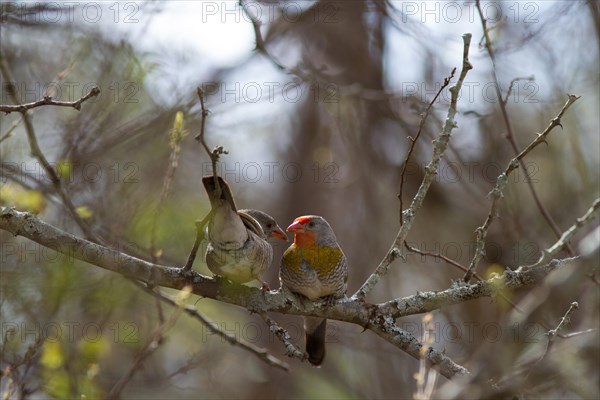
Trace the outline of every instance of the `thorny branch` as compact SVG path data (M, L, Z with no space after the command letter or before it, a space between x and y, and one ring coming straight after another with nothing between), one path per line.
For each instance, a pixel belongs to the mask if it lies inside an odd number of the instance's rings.
M508 180L508 175L514 170L520 166L520 161L539 144L545 141L547 135L556 127L561 125L561 118L568 109L579 97L572 95L568 95L568 99L558 114L549 124L544 131L540 134L523 150L509 162L504 172L498 176L495 186L488 195L491 199L491 203L490 210L483 225L476 229L476 236L475 253L470 263L469 268L463 279L465 282L469 282L477 268L485 252L484 247L488 230L493 220L496 216L500 199L503 197L503 192Z
M507 132L506 136L515 154L519 153L518 147L515 136L508 114L506 105L514 83L522 78L512 79L507 93L506 100L503 99L496 70L495 54L493 50L492 43L489 34L490 28L487 27L487 21L481 8L480 0L476 0L475 4L482 24L485 47L492 63L492 76L503 119ZM552 217L539 198L525 165L521 158L516 158L523 172L524 176L536 205L556 236L560 237L560 229ZM574 256L574 251L568 247L568 252L570 256Z
M597 198L592 205L582 217L577 219L573 225L560 235L560 238L550 247L542 252L542 255L538 261L531 266L539 266L548 261L558 254L564 247L567 242L577 233L580 228L596 217L600 208L600 198ZM529 267L520 267L523 268L530 268Z

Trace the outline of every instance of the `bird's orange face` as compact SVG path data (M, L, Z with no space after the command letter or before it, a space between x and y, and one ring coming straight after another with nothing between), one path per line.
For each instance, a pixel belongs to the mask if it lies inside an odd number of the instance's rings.
M316 242L316 237L315 232L311 230L311 222L312 218L309 216L303 216L295 219L291 225L287 227L286 231L294 233L294 245L298 247L307 247L314 246Z

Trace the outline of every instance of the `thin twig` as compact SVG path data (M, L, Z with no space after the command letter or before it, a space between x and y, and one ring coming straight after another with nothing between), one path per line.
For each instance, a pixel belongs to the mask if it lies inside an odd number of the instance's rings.
M62 71L58 72L55 77L50 83L47 87L46 91L45 96L55 96L57 89L61 84L68 76L72 72L73 68L74 62L71 62L69 66ZM23 120L19 118L14 121L6 132L0 136L0 143L9 138L14 130L15 130L22 121ZM28 113L30 117L37 111L32 109Z
M581 331L575 332L567 334L563 334L557 333L557 336L562 337L560 338L566 339L584 334L592 333L593 332L598 331L598 329L591 328L583 331Z
M205 129L206 119L209 114L209 110L205 106L205 96L204 92L201 87L197 87L197 94L199 98L201 107L201 129L199 134L194 138L199 141L209 156L211 160L213 175L215 179L215 186L217 190L216 198L220 197L220 186L217 177L217 163L219 159L220 155L229 153L221 146L217 146L211 151L205 140Z
M90 227L80 216L66 191L63 186L59 176L55 169L49 163L39 146L33 125L27 113L27 107L21 114L25 127L32 156L39 161L50 180L56 192L71 215L73 219L85 235L87 239L93 241L97 240ZM0 58L0 69L6 80L10 82L14 81L11 71L3 58ZM19 103L20 101L14 88L7 90L14 103ZM85 96L81 99L81 102L90 98L92 92L99 91L99 89L95 87Z
M216 198L220 198L222 190L218 179L217 169L217 165L220 155L229 153L221 146L217 146L211 151L205 140L205 129L206 119L209 114L209 110L205 107L205 94L201 87L197 87L197 93L201 107L201 125L199 134L195 138L196 141L200 142L206 152L211 160L213 174L216 191L214 195ZM190 271L195 260L197 252L201 242L204 238L204 227L208 222L212 216L212 209L200 222L196 221L196 227L197 233L194 245L183 268L184 271Z
M500 107L503 119L507 132L506 136L513 150L515 155L519 154L518 147L514 133L507 111L506 102L514 81L510 85L506 100L504 101L502 95L497 75L495 55L489 35L489 28L487 28L487 21L483 14L480 3L480 0L476 0L475 4L479 14L483 29L483 33L485 41L485 46L492 63L492 76ZM536 205L556 236L560 238L560 229L548 211L542 203L539 197L523 161L519 158L517 158L533 198ZM576 253L567 245L568 254L572 256Z
M429 256L434 258L438 258L459 269L465 272L469 269L456 261L449 258L441 254L437 253L430 252L424 251L410 245L405 240L404 244L407 249L408 250L423 256ZM484 280L478 274L477 277L480 280Z
M256 356L257 358L271 366L287 371L289 370L289 365L270 354L266 349L258 347L242 339L238 339L233 335L227 333L218 328L218 326L208 319L204 314L199 311L192 304L178 304L177 298L169 295L159 290L149 288L138 282L136 284L159 300L173 306L182 307L185 312L192 318L197 320L203 325L212 333L220 337L233 346L237 346L244 350L249 352ZM185 368L186 371L192 368L190 365Z
M120 398L120 394L133 377L140 369L141 364L149 357L157 351L164 342L164 334L174 326L182 311L182 307L181 306L173 312L167 321L160 324L151 335L150 339L140 351L135 358L132 364L128 370L123 376L112 388L108 394L107 398L112 399L116 399Z
M438 375L436 369L429 366L427 360L428 349L432 346L436 338L435 339L433 332L435 332L433 321L433 316L431 313L427 313L422 317L423 327L423 334L421 340L423 346L421 350L422 356L419 361L419 372L414 375L417 382L417 391L413 396L413 400L427 400L432 399L433 394Z
M0 105L0 112L4 112L8 114L12 112L17 112L24 113L31 109L43 106L49 106L70 107L80 111L82 103L100 94L100 89L97 87L92 87L86 95L75 101L70 102L68 101L59 101L53 100L52 96L46 96L40 100L30 103L11 105Z
M569 322L570 316L579 306L577 302L572 302L569 309L567 311L560 321L556 328L547 332L548 338L549 338L549 342L552 342L559 331L563 328L565 324Z
M408 250L424 256L428 256L440 259L456 267L464 272L468 271L467 267L439 253L427 252L411 246L405 241L405 246ZM516 304L512 301L503 293L499 291L498 295L516 310L521 313L525 312ZM485 279L476 273L474 273L474 277L479 281L483 281Z
M468 58L471 39L471 33L463 34L463 63L460 75L456 85L450 88L451 100L447 116L441 133L439 137L433 141L433 153L431 161L425 168L425 175L420 186L409 207L404 213L404 221L390 249L375 270L357 292L353 295L353 299L363 299L376 285L382 276L386 274L392 262L402 255L403 244L412 226L416 214L422 205L429 188L431 185L437 172L440 160L448 145L452 129L456 126L455 117L457 110L458 95L467 73L472 67Z
M266 57L269 62L278 69L288 74L296 77L296 84L298 80L311 84L323 84L326 88L335 90L335 94L341 97L356 97L368 101L387 101L399 98L403 98L406 94L400 91L396 92L392 91L366 88L359 84L354 83L345 85L337 83L333 84L331 80L323 76L318 74L318 71L306 72L299 68L286 65L282 62L267 48L267 44L262 35L260 28L262 24L257 18L248 11L245 3L253 3L250 1L239 0L239 4L246 17L245 19L250 21L254 31L256 51ZM318 3L315 3L314 7L318 7Z
M399 220L401 226L403 223L403 188L405 180L405 172L411 156L414 150L417 141L421 134L430 111L437 99L442 92L449 84L455 73L456 68L453 68L449 76L445 78L442 85L429 104L423 114L422 113L417 133L414 138L408 137L411 143L403 164L400 177L400 186L398 195L400 206Z
M512 79L509 85L506 96L503 100L501 97L500 101L504 103L505 107L508 102L510 96L512 92L514 86L517 82L526 80L527 81L535 81L535 77L533 75L529 77L517 77Z
M317 81L316 77L310 75L303 72L298 68L286 66L274 57L268 50L260 30L261 22L247 10L245 2L240 0L239 3L243 11L250 21L251 21L254 32L256 45L256 50L265 56L276 68L285 72L296 76L306 82L313 82Z
M536 370L537 365L543 361L549 353L553 345L555 337L556 337L559 330L563 328L565 324L569 322L570 316L579 306L577 302L572 302L569 308L560 321L556 328L549 330L546 334L548 340L544 351L540 358L534 363L532 367L528 368L528 371L525 377L526 380L532 371Z
M520 166L520 161L532 150L541 143L545 141L547 135L556 127L561 126L561 119L564 114L579 97L572 95L568 95L568 99L558 114L540 134L523 150L509 162L504 172L498 176L495 186L488 195L491 199L491 203L490 210L483 225L476 229L476 239L475 252L468 271L463 278L464 282L469 282L484 254L485 239L489 228L493 220L496 216L500 200L503 196L503 192L508 180L508 175L514 170Z
M192 267L196 257L200 244L204 239L205 234L204 231L204 227L208 222L212 216L212 210L204 217L202 221L196 221L196 230L197 232L195 241L193 247L183 268L184 271L190 271Z
M600 208L600 197L594 200L592 205L582 217L577 219L573 225L561 234L560 238L550 247L544 250L539 260L533 265L520 268L528 268L541 265L547 262L559 253L563 249L565 245L579 230L583 226L596 217Z
M285 347L286 350L285 355L289 357L297 358L301 361L305 361L308 357L308 354L298 349L292 342L288 332L283 328L275 321L269 317L266 313L258 313L263 318L265 322L269 327L270 331L278 337Z
M22 119L16 119L2 136L0 136L0 143L9 138L14 130L15 130L22 121Z

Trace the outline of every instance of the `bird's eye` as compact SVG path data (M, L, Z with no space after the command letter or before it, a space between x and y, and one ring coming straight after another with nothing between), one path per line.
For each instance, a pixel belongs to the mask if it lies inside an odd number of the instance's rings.
M310 222L306 225L310 228L313 228L315 225L315 223L311 221L312 222Z
M267 228L272 228L273 226L273 224L272 223L268 223L267 226Z

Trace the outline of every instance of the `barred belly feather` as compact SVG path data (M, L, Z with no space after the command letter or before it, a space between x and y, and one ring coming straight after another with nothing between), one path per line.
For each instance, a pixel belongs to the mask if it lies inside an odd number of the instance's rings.
M318 298L331 295L342 296L346 290L347 273L346 260L340 247L326 247L320 246L298 247L292 244L286 251L283 256L281 272L281 278L283 283L294 292L299 293L314 301Z

